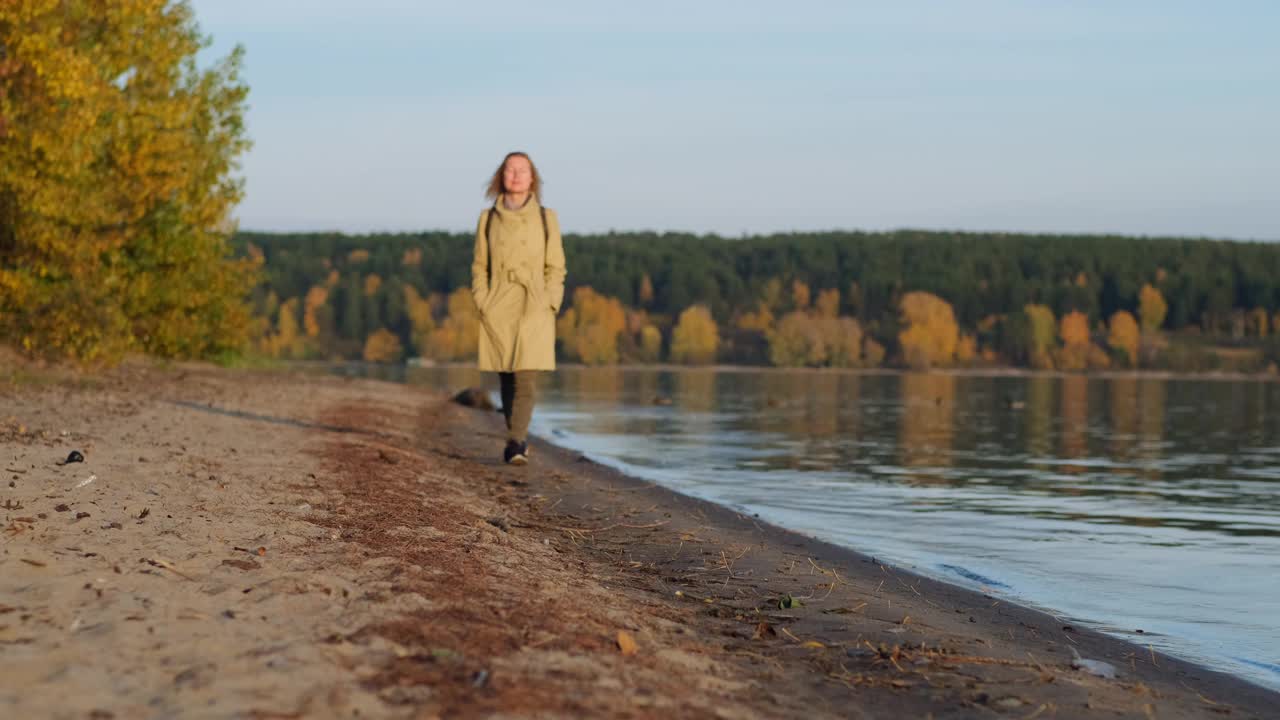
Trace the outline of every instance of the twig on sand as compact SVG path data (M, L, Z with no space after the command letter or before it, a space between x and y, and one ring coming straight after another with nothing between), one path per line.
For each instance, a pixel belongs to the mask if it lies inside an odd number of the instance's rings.
M586 534L602 532L617 528L636 529L649 529L659 527L667 524L671 521L662 521L654 523L637 525L635 524L617 523L612 524L599 528L576 528L560 526L553 528L571 533L579 533Z
M811 558L807 558L813 568L818 570L822 574L829 574L835 579L829 584L827 594L821 599L825 600L833 591L837 584L850 584L840 577L835 569L834 564L831 569L824 569Z
M158 557L145 561L150 565L166 569L186 579L195 582L194 578L180 570L173 563Z
M1221 706L1222 704L1214 701L1205 696L1193 688L1184 681L1180 681L1181 685L1194 693L1205 703L1212 706Z

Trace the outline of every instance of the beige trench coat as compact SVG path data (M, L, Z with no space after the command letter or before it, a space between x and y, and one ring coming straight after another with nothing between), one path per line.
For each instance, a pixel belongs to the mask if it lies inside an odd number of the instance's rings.
M493 227L489 227L490 209L483 210L478 221L472 267L472 291L480 316L478 368L483 371L555 370L555 317L563 302L566 265L558 218L552 209L546 210L546 234L538 200L531 197L521 209L507 210L499 196L493 219Z

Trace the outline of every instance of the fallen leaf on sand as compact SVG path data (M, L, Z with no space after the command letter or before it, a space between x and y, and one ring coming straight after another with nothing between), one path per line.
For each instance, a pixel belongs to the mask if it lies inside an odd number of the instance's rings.
M810 640L802 643L802 647L814 649L823 649L826 647L823 643L816 641Z
M617 644L622 654L628 656L636 654L638 648L636 642L631 634L623 630L619 630L617 636Z

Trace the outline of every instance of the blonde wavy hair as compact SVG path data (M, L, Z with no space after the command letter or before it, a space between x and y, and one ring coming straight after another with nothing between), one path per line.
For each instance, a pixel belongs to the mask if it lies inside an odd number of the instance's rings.
M528 154L522 151L513 151L506 155L492 176L488 184L485 196L492 200L496 200L499 195L504 192L503 174L507 161L514 157L521 157L527 160L531 166L532 178L530 189L531 194L541 200L542 179L536 166Z

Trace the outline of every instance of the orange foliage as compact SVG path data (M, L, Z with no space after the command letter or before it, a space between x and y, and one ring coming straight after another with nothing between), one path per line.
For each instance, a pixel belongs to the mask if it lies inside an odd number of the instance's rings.
M819 316L833 318L838 315L840 302L840 294L838 290L834 289L830 289L820 291L816 302L816 310Z
M904 328L898 335L905 362L911 367L920 368L951 364L955 356L959 333L952 307L945 300L926 292L917 291L907 293L902 297L899 307L901 322Z
M249 259L233 261L228 241L233 226L231 212L243 193L232 173L237 157L247 148L242 121L247 90L238 79L242 50L217 63L196 63L196 54L206 45L187 6L164 0L3 0L0 13L0 335L29 353L111 364L131 350L171 357L201 357L240 350L247 341L251 320L245 300L263 256L251 249Z
M795 309L802 310L807 309L810 303L811 297L811 292L809 286L801 280L797 279L793 281L791 291L793 305Z
M648 305L654 301L654 289L650 276L646 273L642 276L638 292L639 301L641 305Z
M557 333L566 356L589 365L616 364L619 358L618 339L627 327L626 311L618 299L600 295L588 286L581 286L574 291L572 305L557 319Z
M670 354L672 362L690 364L707 364L714 361L719 342L717 326L709 310L703 306L692 306L682 312L673 331Z
M366 362L385 363L399 362L403 354L402 344L396 335L385 329L379 329L367 337L363 350L363 358Z
M765 332L769 331L774 325L774 317L772 313L764 302L760 302L755 311L748 311L737 316L735 320L735 325L738 329Z
M1059 335L1064 345L1058 351L1057 367L1064 370L1082 370L1087 367L1090 347L1090 336L1087 316L1079 311L1072 311L1063 316L1059 325Z
M768 335L770 361L777 366L810 366L857 367L861 361L863 333L860 324L854 318L815 315L796 311L788 313Z
M1121 310L1112 314L1109 324L1108 344L1112 349L1123 353L1126 365L1132 366L1137 362L1140 337L1138 323L1129 312Z
M308 292L304 301L304 326L307 337L314 339L320 335L320 327L315 313L327 303L328 292L326 288L319 286L314 286Z
M478 352L479 334L479 316L469 287L463 286L451 293L447 299L447 314L438 327L428 333L424 345L420 350L425 357L447 360L457 360L475 358Z
M261 346L262 351L271 357L285 359L302 359L307 351L306 338L299 332L298 316L299 302L298 298L292 298L278 306L275 332L267 335L262 341Z
M406 313L409 317L411 326L410 341L414 349L420 354L424 353L430 333L435 329L433 308L430 301L422 298L416 290L410 285L404 285L404 292Z
M1259 337L1266 337L1268 333L1268 314L1266 309L1260 307L1250 310L1248 313L1249 322L1248 323L1250 332Z
M863 342L862 362L865 367L877 367L881 366L886 355L885 347L869 336L866 336Z
M976 338L970 334L962 334L959 339L956 349L956 360L958 364L967 366L973 364L978 355Z
M640 332L640 361L650 363L657 362L660 358L662 342L661 332L654 325L645 325Z
M1149 284L1145 284L1139 294L1139 306L1138 313L1141 320L1141 327L1144 332L1152 332L1158 330L1162 325L1167 313L1167 305L1160 291Z

